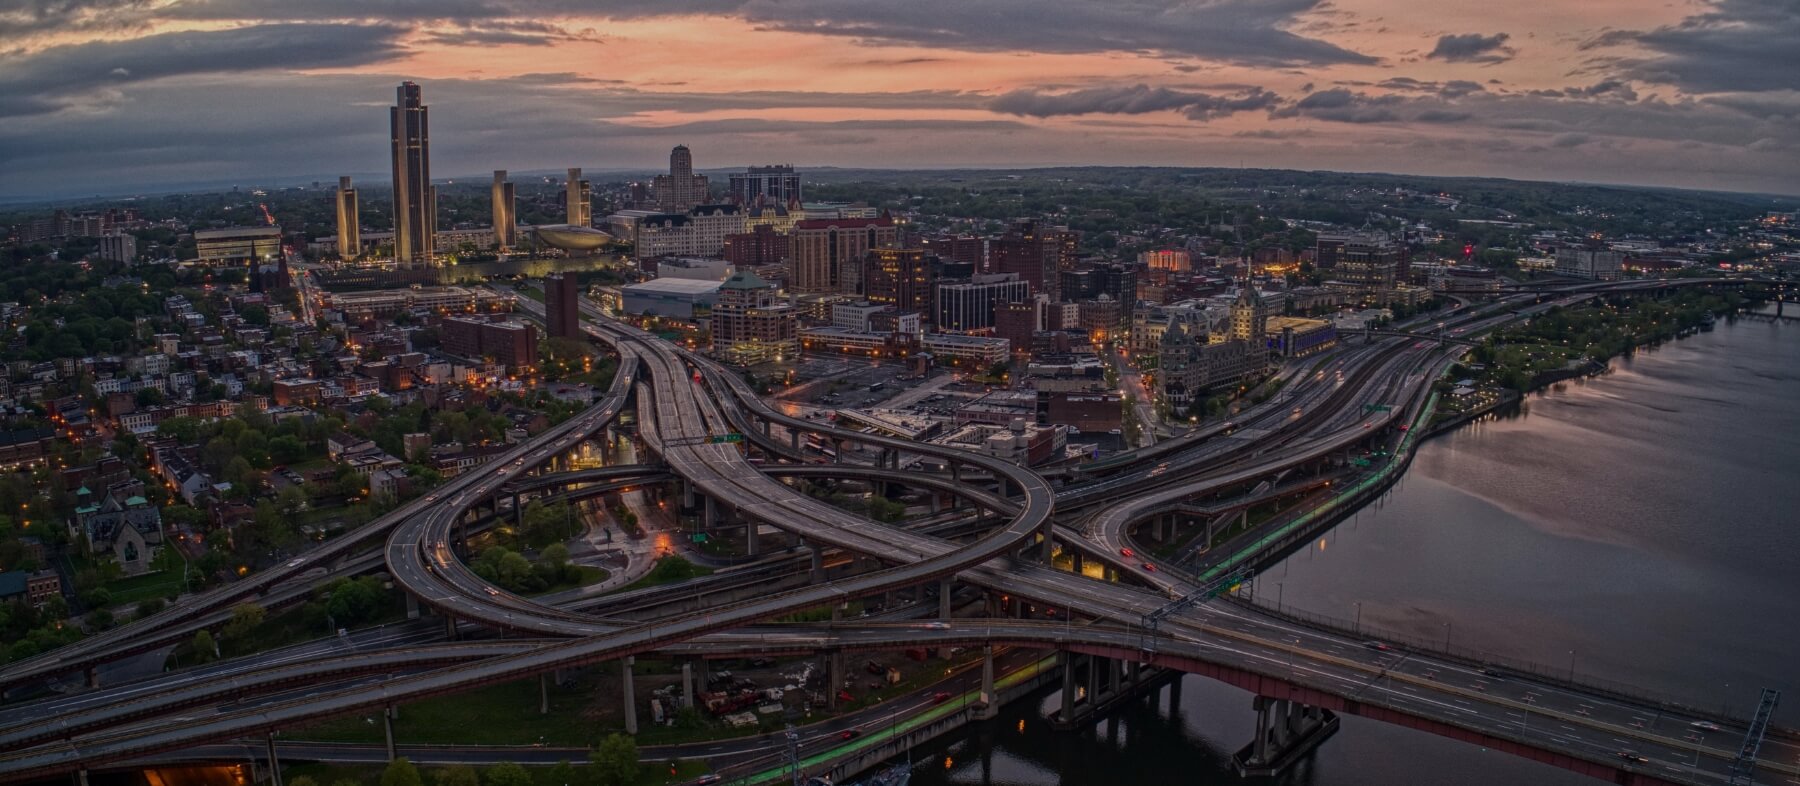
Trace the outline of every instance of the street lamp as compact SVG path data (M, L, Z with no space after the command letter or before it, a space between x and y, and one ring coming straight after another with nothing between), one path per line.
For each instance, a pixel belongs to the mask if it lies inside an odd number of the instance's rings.
M1354 627L1354 631L1360 635L1360 619L1362 607L1362 602L1359 601L1355 603L1356 617Z

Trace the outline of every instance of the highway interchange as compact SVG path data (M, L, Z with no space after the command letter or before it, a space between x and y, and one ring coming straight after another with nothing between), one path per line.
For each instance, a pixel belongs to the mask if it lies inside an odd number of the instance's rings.
M1140 621L1198 587L1178 573L1120 557L1131 526L1165 505L1283 476L1397 428L1422 423L1430 385L1461 350L1413 338L1374 338L1293 375L1282 392L1223 427L1161 442L1100 479L1071 478L1058 490L1036 473L992 458L790 418L765 404L733 373L630 327L596 317L591 331L621 358L613 386L594 406L503 456L352 534L251 579L187 599L152 618L0 671L0 685L22 685L189 638L194 630L220 624L236 602L282 603L304 598L320 577L385 567L409 595L451 620L543 638L428 642L425 630L317 657L254 659L22 706L0 730L0 781L28 780L264 733L331 716L393 707L416 699L649 652L725 657L963 644L1063 649L1177 668L1444 733L1480 739L1580 771L1647 782L1723 783L1743 729L1725 719L1513 674L1503 678L1431 653L1373 649L1352 637L1309 628L1221 600L1192 604L1147 634ZM615 487L670 473L731 515L793 533L814 547L877 560L880 568L645 622L522 598L491 587L462 563L456 545L477 508L505 495L509 485L603 430L635 399L640 436L662 464L619 473ZM752 464L736 445L709 442L718 433L740 433L771 457L805 461L804 452L763 432L766 424L875 447L897 466L902 454L931 456L959 470L928 485L1001 516L962 541L868 520L825 503L776 478L784 472L873 482L879 468ZM788 613L936 583L946 612L951 581L1061 609L1062 622L955 618L932 624L867 622L808 625L758 625ZM1595 292L1586 289L1530 305L1543 296L1525 295L1444 320L1462 336ZM1044 557L1059 546L1105 562L1132 584L1096 581L1048 567ZM1783 732L1765 742L1763 771L1773 784L1793 776L1800 748Z

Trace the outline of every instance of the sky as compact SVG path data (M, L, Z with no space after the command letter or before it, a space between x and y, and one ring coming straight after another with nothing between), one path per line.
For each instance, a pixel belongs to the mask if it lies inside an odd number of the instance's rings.
M439 0L0 0L0 198L124 193L170 183L245 182L387 171L387 114L399 81L417 80L431 109L433 176L478 176L492 169L660 169L672 145L689 144L699 169L763 163L874 168L1021 167L1064 165L1249 166L1616 183L1798 194L1800 182L1800 0L1433 0Z

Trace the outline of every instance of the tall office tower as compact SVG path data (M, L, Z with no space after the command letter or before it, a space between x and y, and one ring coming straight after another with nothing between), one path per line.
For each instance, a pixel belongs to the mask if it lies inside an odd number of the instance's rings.
M933 300L935 282L933 272L936 267L936 258L921 248L876 248L867 252L867 264L864 280L865 294L870 303L891 306L900 313L916 313L927 319L934 315Z
M790 233L790 265L788 288L792 292L806 294L844 292L854 294L862 294L862 268L867 251L897 245L897 229L892 218L869 219L822 219L797 221Z
M745 173L730 173L729 178L729 199L743 205L755 204L760 197L766 204L785 205L789 203L802 200L800 176L796 173L792 165L772 165L768 166L750 166Z
M565 188L566 220L569 225L581 227L590 227L592 223L591 188L589 181L582 179L582 169L570 167L567 171L567 182Z
M692 154L685 145L679 145L672 149L670 156L670 174L656 176L653 180L653 189L658 210L667 213L684 212L709 200L709 185L706 176L693 174Z
M492 219L496 248L503 252L513 249L517 242L517 224L516 201L514 184L509 181L506 170L495 170L491 192L492 212Z
M428 107L422 103L420 89L416 83L407 80L397 88L396 105L390 109L394 206L395 258L397 265L404 268L418 268L431 266L435 259L436 211L436 190L430 183L429 155Z
M548 336L576 339L581 339L578 283L576 277L570 273L547 275L544 280Z
M989 271L996 273L1015 273L1033 286L1032 291L1058 297L1059 272L1073 268L1079 244L1079 234L1064 227L1045 227L1034 221L1021 221L1015 223L1005 236L988 241L988 255Z
M349 176L341 176L336 194L336 210L337 242L339 258L349 260L360 256L361 244L358 195Z

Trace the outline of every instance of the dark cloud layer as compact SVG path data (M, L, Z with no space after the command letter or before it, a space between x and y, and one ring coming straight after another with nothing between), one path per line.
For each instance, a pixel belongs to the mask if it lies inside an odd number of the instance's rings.
M183 76L359 66L387 61L404 53L399 43L404 28L383 24L272 24L222 30L173 32L130 39L59 46L31 54L0 57L0 117L47 113L75 105L93 106L98 93L148 81Z
M1258 65L1320 65L1376 62L1375 58L1287 30L1297 18L1322 7L1326 0L1066 0L1057 3L1038 0L906 0L620 0L599 5L573 0L185 0L154 7L140 0L0 0L35 9L8 14L0 4L0 32L35 32L86 26L106 19L117 25L149 18L250 21L362 20L415 23L438 22L470 24L498 20L593 16L626 19L702 14L740 18L762 28L888 43L900 43L969 51L1026 51L1068 53L1131 51Z
M1001 113L1038 117L1092 114L1115 114L1134 115L1177 110L1192 120L1208 120L1239 112L1273 108L1280 100L1276 94L1260 88L1251 88L1234 95L1220 95L1139 85L1091 88L1061 93L1049 93L1028 89L1013 91L1000 95L987 104L988 108Z
M1625 56L1604 61L1617 67L1622 76L1647 82L1672 85L1693 93L1800 90L1800 3L1795 0L1715 0L1705 12L1689 16L1676 24L1645 31L1612 31L1585 44L1588 49L1600 49L1629 43L1653 53L1647 57Z
M1507 61L1517 52L1505 44L1510 37L1507 33L1484 35L1477 33L1448 35L1439 37L1435 47L1426 57L1454 62L1497 63Z

